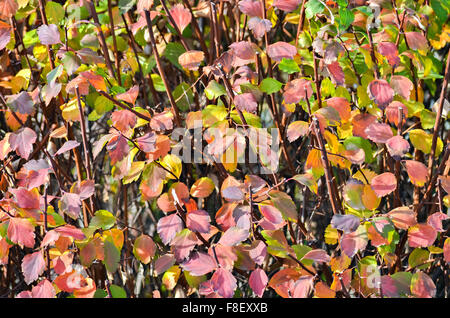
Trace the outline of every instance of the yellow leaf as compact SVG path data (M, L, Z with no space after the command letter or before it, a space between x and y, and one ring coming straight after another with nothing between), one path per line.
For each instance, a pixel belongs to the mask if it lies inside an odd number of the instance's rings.
M175 287L181 273L181 270L178 265L174 265L165 272L162 278L163 285L169 290L173 290Z
M329 224L326 229L325 232L324 236L325 238L325 243L331 245L337 244L339 236L337 230L331 227L331 224Z
M181 159L177 156L172 154L168 154L162 159L161 164L165 168L170 171L178 178L180 177L182 170L182 164ZM168 173L166 178L172 179L176 179L172 174Z

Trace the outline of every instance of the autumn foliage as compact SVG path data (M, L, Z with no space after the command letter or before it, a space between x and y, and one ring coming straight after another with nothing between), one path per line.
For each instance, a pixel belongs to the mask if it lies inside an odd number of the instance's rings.
M0 0L0 296L13 298L234 297L332 298L447 297L449 284L450 242L447 209L450 204L448 94L450 30L450 1L444 0L102 0Z

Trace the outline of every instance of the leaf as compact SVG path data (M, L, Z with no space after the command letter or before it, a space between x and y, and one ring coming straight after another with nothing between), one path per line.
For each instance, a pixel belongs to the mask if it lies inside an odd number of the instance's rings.
M368 240L366 230L362 224L356 231L349 233L343 234L341 240L340 245L343 252L350 258L354 256L358 251L362 250L366 247Z
M409 46L411 50L418 50L422 55L426 55L426 51L428 50L428 42L424 35L422 33L418 32L405 32L405 36Z
M184 68L191 71L195 71L198 70L199 66L204 59L204 52L202 51L192 50L184 53L179 56L178 59L179 64Z
M294 46L290 44L285 42L280 41L275 43L268 46L267 49L267 53L271 59L272 59L277 62L279 62L284 58L289 59L293 59L293 58L297 53L297 48Z
M390 42L381 42L377 44L377 49L380 54L386 57L390 66L394 68L398 66L400 63L400 59L398 55L398 52L397 47L394 43Z
M328 264L330 262L331 258L324 250L320 249L313 249L305 254L302 259L306 259L313 260L316 262L321 262L326 263Z
M260 1L256 0L255 1L251 0L241 0L243 1L239 1L238 6L240 11L247 15L251 17L257 17L262 18L262 4Z
M155 275L159 275L165 272L166 271L175 264L175 260L176 262L174 255L170 254L166 254L161 256L155 261L155 266L154 271Z
M14 0L3 0L1 1L0 2L0 16L4 18L9 18L16 14L17 8L18 10L18 5L16 1Z
M353 135L362 137L366 139L368 139L368 137L365 131L366 128L371 124L376 122L376 117L368 113L362 113L355 116L354 116L352 120L353 128Z
M248 111L246 112L254 113L257 109L258 104L256 99L255 96L251 93L245 93L234 96L233 102L240 111Z
M445 232L445 230L443 228L442 221L448 220L450 217L445 214L441 212L435 212L428 217L427 222L430 225L437 231L440 232Z
M186 225L190 230L201 233L209 233L210 229L210 222L211 220L209 214L204 210L195 210L187 213L186 218Z
M40 199L39 192L36 190L32 190L30 191L24 188L21 187L17 189L10 189L9 192L14 195L15 199L15 201L18 207L24 209L39 209L40 205Z
M309 125L307 122L303 121L295 121L291 123L290 123L288 127L286 132L289 142L292 142L296 140L300 137L302 137L308 134L309 132Z
M262 268L258 268L255 270L251 272L249 279L249 285L257 296L261 298L268 283L268 279L267 275L264 270L260 269Z
M450 238L447 238L444 242L443 250L444 258L447 263L450 263Z
M401 135L396 135L386 141L386 145L389 153L395 160L399 160L410 150L410 146L409 142L404 139Z
M150 236L143 234L141 234L135 241L133 247L133 253L137 259L145 265L150 263L151 259L155 256L156 246L154 242Z
M43 24L37 29L37 33L40 41L43 45L48 45L59 44L61 43L59 29L57 28L59 27L54 24L47 25Z
M412 91L414 87L412 81L406 77L399 75L393 75L390 80L390 84L393 89L395 93L403 97L404 99L409 100L411 91Z
M236 226L235 226L228 228L222 236L219 242L219 244L223 245L224 246L234 246L240 243L248 238L249 234L249 230L247 229L240 228Z
M436 287L433 281L428 275L423 272L418 272L414 273L411 280L411 293L415 296L419 298L432 298L436 296Z
M142 151L147 153L152 152L156 150L156 145L157 137L155 133L154 132L150 132L140 137L136 138L136 142Z
M294 203L289 195L283 192L275 190L273 190L268 193L273 204L282 214L284 219L286 220L290 220L294 222L298 222L297 221L298 214L297 209Z
M437 236L437 231L431 226L427 224L417 224L408 229L408 243L410 247L427 247L433 245L434 242Z
M290 298L307 298L310 293L314 283L314 276L306 275L305 276L301 276L296 282L290 281L289 286L289 290Z
M373 178L371 182L371 186L372 188L375 192L378 197L382 197L387 195L394 191L397 187L397 181L395 175L389 172L387 172L379 175Z
M217 264L213 257L208 254L201 252L194 252L189 259L181 264L179 265L184 269L182 270L188 271L190 275L195 276L201 276L211 272L217 268Z
M304 173L306 174L301 174L293 176L292 179L301 184L308 187L311 192L316 193L317 193L318 189L317 181L314 178L314 176L308 173Z
M223 268L218 268L214 273L211 278L211 284L214 291L221 296L225 298L232 298L237 287L237 279L233 276L231 272Z
M27 219L21 218L10 218L8 227L7 231L7 235L10 241L17 244L32 248L34 247L35 241L34 227L31 222Z
M173 239L170 244L173 248L176 260L180 263L188 257L191 252L200 241L198 239L195 233L187 229L183 229L181 232L177 233Z
M118 268L120 260L120 252L111 240L109 238L105 240L104 245L104 258L103 262L106 268L109 273L114 273Z
M301 0L276 0L273 2L273 6L283 11L287 12L291 12L297 9L299 5L301 2Z
M181 273L181 269L178 265L174 265L165 272L162 278L162 282L166 289L169 290L173 290L177 284L179 278Z
M270 95L271 94L278 92L282 87L283 83L282 83L275 79L271 78L266 78L260 83L259 87L261 91L266 93Z
M278 65L278 66L280 70L289 74L293 74L301 71L301 70L298 64L295 60L292 59L282 58L281 62Z
M31 293L33 298L55 298L56 294L56 292L52 284L49 280L45 279L41 281L40 281L37 285L33 287Z
M27 159L31 153L33 149L33 145L36 141L37 137L36 133L31 129L27 127L24 127L14 133L9 134L9 142L11 149L15 151L21 158Z
M343 70L338 61L335 61L331 63L326 65L327 69L331 76L331 79L334 84L339 86L345 84L345 75Z
M122 132L127 132L129 128L134 128L137 122L137 116L133 113L131 111L127 110L123 109L125 110L119 110L115 111L111 114L111 118L113 126Z
M22 261L22 265L21 266L25 281L28 285L38 279L38 278L44 271L46 267L45 261L41 250L30 254L25 255Z
M111 229L114 225L116 221L116 219L114 215L110 212L106 210L99 210L95 212L94 216L91 220L88 226L96 229L100 228L104 230L106 230Z
M249 19L248 24L248 28L253 31L254 36L258 39L262 38L265 34L265 33L270 31L272 28L272 22L269 20L265 19L261 19L258 17L253 17Z
M425 153L425 154L429 154L431 152L432 140L432 134L428 133L421 129L414 129L409 132L409 137L411 142L415 148ZM436 145L435 156L438 157L442 151L443 149L443 143L440 137L438 137L437 140Z
M201 198L205 198L209 196L214 190L215 189L215 185L213 181L208 177L203 177L199 179L192 185L190 192L190 195L194 197Z
M382 123L375 122L375 123L370 124L365 130L365 132L370 140L377 143L386 143L389 139L393 137L393 133L389 125Z
M283 96L286 104L294 104L299 102L307 98L309 99L312 95L313 91L312 90L311 81L304 79L296 79L287 83L284 90Z
M384 80L374 80L368 85L367 92L370 97L381 109L385 109L393 100L394 94L394 90L390 86L388 82Z
M173 128L173 120L174 116L171 112L167 111L165 111L161 113L155 113L155 114L152 118L150 123L150 127L155 131L170 130Z
M332 219L331 222L331 226L336 229L341 230L345 233L351 233L355 231L356 231L360 224L360 219L354 215L350 214L345 215L335 214Z
M405 164L408 175L412 183L416 186L420 187L424 186L424 185L428 178L428 170L426 166L422 163L418 161L412 160L405 160L404 163Z
M417 224L416 216L413 210L412 210L407 207L399 207L390 211L387 215L390 218L396 228L407 230L408 228Z
M275 207L271 205L258 205L260 211L263 216L270 222L276 224L282 223L283 222L283 218L281 212Z
M185 8L180 4L176 4L175 6L170 9L170 13L174 20L181 33L191 22L192 16L189 10Z
M106 146L109 155L111 160L111 164L114 165L115 163L120 161L128 155L130 147L129 147L127 139L122 135L113 135L109 140Z
M73 149L79 146L80 144L80 143L74 140L68 140L70 141L66 141L63 145L54 155L55 156L59 155L60 154L64 153Z
M123 93L116 95L117 100L118 99L134 105L139 93L139 85L134 85L134 86L124 93Z
M31 115L35 112L33 100L31 98L28 92L24 91L23 91L18 94L8 96L7 101L8 106L14 111L19 113L20 114L24 114ZM1 25L1 20L0 22L0 27Z
M183 223L181 219L178 215L174 214L173 214L160 218L157 224L157 231L161 239L164 244L169 244L178 232L179 233L183 228Z

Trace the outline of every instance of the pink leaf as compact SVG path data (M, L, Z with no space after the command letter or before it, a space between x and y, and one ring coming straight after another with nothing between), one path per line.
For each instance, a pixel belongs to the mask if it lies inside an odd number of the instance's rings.
M371 186L375 193L378 197L382 197L389 194L395 190L397 186L397 181L395 175L389 172L388 172L381 174L373 178L371 182Z
M252 93L245 93L234 96L234 103L239 110L242 111L246 111L252 113L256 111L257 109L258 104L255 97Z
M434 213L428 217L427 222L430 225L437 231L440 232L445 232L442 225L442 221L448 220L450 217L445 214L441 212L436 212Z
M26 255L23 259L21 268L23 273L25 282L29 284L36 280L44 271L46 267L45 262L42 252L43 251L39 251L34 253Z
M261 298L263 294L268 282L268 278L266 273L265 272L265 271L260 268L255 269L257 270L252 271L252 272L249 278L249 285L257 296Z
M49 230L51 231L48 231L41 242L41 247L45 247L50 245L54 245L55 242L59 239L60 235L59 233L53 230Z
M287 83L284 89L283 96L286 104L292 104L300 102L300 101L311 97L313 92L312 89L311 82L305 79L296 79Z
M27 219L19 218L10 218L7 233L8 238L14 243L25 246L30 248L34 248L35 240L34 227L31 222Z
M272 60L279 62L284 58L291 59L297 54L297 48L294 46L290 44L285 42L280 41L275 43L268 46L267 49L267 53Z
M204 52L202 51L195 50L191 50L186 52L185 52L178 57L178 61L180 65L184 68L188 70L197 71L201 63L204 59Z
M185 8L180 4L177 4L169 10L174 20L181 33L190 23L192 18L192 16L189 10Z
M418 32L405 32L406 39L410 48L410 49L415 50L426 51L428 48L428 42L424 35L422 33Z
M160 218L157 224L157 231L161 238L163 243L166 244L170 243L177 233L181 231L183 228L183 223L181 219L178 215L174 214L173 214Z
M244 1L239 1L238 6L240 10L240 11L249 16L262 18L262 2L259 0L254 0L256 1L250 0L242 0Z
M46 45L50 45L57 44L61 43L60 39L60 35L58 27L54 24L47 25L43 24L38 28L37 33L41 44Z
M62 196L59 203L60 209L69 216L74 219L77 219L80 214L81 210L81 200L79 195L75 193L71 193L65 192Z
M81 200L85 200L91 196L95 193L95 184L94 180L84 180L80 183L75 183L72 189L72 192L77 194L79 195Z
M54 155L55 156L56 156L63 153L73 149L79 146L80 144L80 143L74 140L68 140L70 141L66 141L63 145Z
M82 230L72 225L68 224L61 226L54 229L54 231L58 232L61 236L67 237L71 237L75 239L76 240L84 240L86 237Z
M433 281L428 275L423 272L416 272L413 276L411 280L411 291L413 295L419 298L432 298L436 296L436 287Z
M222 193L223 198L229 201L239 201L244 199L244 194L240 188L236 186L229 186L221 191Z
M120 161L128 155L130 147L129 147L127 139L121 135L114 135L109 141L106 147L108 151L111 160L111 164L114 165L115 163Z
M339 86L344 84L345 82L345 75L343 70L338 61L335 61L331 63L326 65L327 68L331 76L331 79L334 84Z
M392 101L394 96L394 91L390 86L388 82L384 80L373 80L368 86L368 93L371 99L382 109L386 108Z
M352 257L359 251L365 249L368 241L366 232L364 226L360 226L357 230L351 233L347 233L343 234L341 240L340 245L342 250L348 257Z
M394 43L390 42L382 42L378 44L377 49L379 53L387 58L388 62L391 66L392 67L396 67L399 65L400 61L398 54L397 46Z
M188 260L181 264L181 266L184 270L189 272L190 275L195 276L201 276L211 272L216 269L217 265L213 257L208 254L200 252L194 252L192 256Z
M269 20L265 19L261 19L258 17L252 17L248 22L248 28L253 31L254 36L258 39L262 38L265 34L265 33L270 31L272 27L272 22Z
M411 182L415 185L420 187L424 185L428 178L428 170L426 166L422 163L418 161L412 160L406 160L404 161L406 168L407 172L410 178Z
M154 132L150 132L136 139L136 142L141 150L146 153L155 151L156 147L155 148L156 144L157 137L155 133Z
M125 110L119 110L115 111L112 113L111 118L113 126L122 132L125 132L132 128L136 125L137 121L137 117L135 114L128 110L124 109Z
M56 292L51 282L46 279L44 279L35 286L33 287L31 292L33 298L55 298L56 294Z
M370 140L377 143L386 143L392 136L393 138L393 133L390 126L386 124L382 123L375 122L368 126L365 130L365 132Z
M353 128L353 135L362 137L366 139L368 139L368 137L365 131L366 128L371 124L376 122L376 117L368 113L361 113L356 115L355 115L352 120Z
M213 275L211 279L211 285L213 290L221 296L225 298L233 298L234 292L237 287L237 283L236 279L231 272L223 268L218 268Z
M164 111L160 113L155 113L155 114L152 118L150 124L151 128L156 131L171 130L173 127L173 119L174 117L172 113L168 111Z
M165 272L166 271L175 264L176 261L174 255L170 254L165 254L161 256L155 261L155 266L154 271L156 275L159 275Z
M301 276L298 280L289 284L289 289L290 297L293 298L307 298L309 295L313 287L314 280L314 276Z
M133 253L139 261L140 261L144 264L149 264L151 259L155 254L156 248L156 246L153 240L150 236L143 234L141 234L135 241L133 247Z
M283 222L283 218L281 213L276 207L269 205L259 205L259 209L262 215L270 222L276 224Z
M431 225L425 224L418 224L409 228L408 233L408 243L410 247L427 247L433 245L434 242L437 236L437 232Z
M387 215L392 221L397 228L407 230L408 228L417 224L416 215L413 210L412 210L407 207L398 207L398 208L391 210Z
M138 85L134 85L134 86L124 93L116 95L116 98L123 101L127 102L134 105L139 93L139 87Z
M249 231L248 229L244 229L237 227L230 227L230 228L226 230L226 231L221 238L219 242L221 244L224 246L234 246L247 239L249 235Z
M187 258L199 241L195 233L188 229L184 229L175 236L171 242L171 245L173 248L176 260L180 262Z
M393 75L390 80L390 84L393 89L394 89L395 93L401 96L407 100L409 100L410 96L410 94L413 88L413 84L411 80L404 76L398 75Z
M354 215L350 214L345 215L335 214L332 218L331 222L331 226L336 229L341 230L345 233L349 233L353 232L359 227L360 223L360 219Z
M256 264L261 265L263 262L267 254L267 248L266 244L262 241L259 240L252 242L251 249L249 250L249 254L252 259Z
M9 142L11 149L15 151L21 158L27 159L31 153L33 149L33 145L37 138L36 134L31 128L25 127L9 135Z
M209 233L210 229L210 222L211 220L209 214L204 210L195 210L187 213L186 218L186 225L190 230L195 231L201 233Z
M302 137L309 133L309 125L307 122L303 121L295 121L291 123L290 123L287 129L287 137L290 142L292 142L296 140L300 137Z
M404 139L401 135L397 135L387 140L386 145L389 153L394 159L398 160L404 156L409 150L410 146L409 142Z
M403 125L406 121L407 116L408 118L408 111L406 107L403 103L396 101L392 101L389 105L385 110L386 116L389 122L397 126L399 126L400 118L400 109L402 110L403 118Z
M22 188L14 189L10 189L9 192L14 195L16 204L19 208L28 209L39 209L40 205L40 200L39 194L36 190L32 190L30 191L25 188L20 187Z
M317 262L329 263L331 259L331 258L324 250L320 249L315 249L308 252L304 255L302 259L306 259L313 260Z
M445 261L448 263L450 263L450 238L447 238L444 243L443 248L443 252Z
M273 2L273 6L277 8L286 12L291 12L297 9L301 2L301 0L276 0Z

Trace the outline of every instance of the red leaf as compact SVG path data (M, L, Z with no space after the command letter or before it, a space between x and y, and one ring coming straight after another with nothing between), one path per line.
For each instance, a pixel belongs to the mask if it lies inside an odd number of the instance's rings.
M326 102L327 106L331 107L337 110L342 121L346 121L350 120L351 116L351 109L350 104L346 98L342 97L333 97L326 100Z
M262 18L262 2L258 0L252 1L254 0L242 0L244 1L239 1L238 6L240 10L240 11L249 16Z
M35 240L34 227L31 222L27 219L19 218L10 218L7 233L8 238L14 243L25 246L30 248L34 248Z
M326 65L327 68L331 76L331 79L334 84L338 86L343 85L345 82L345 75L342 68L339 63L338 61L335 61L331 63Z
M123 101L127 102L134 105L139 93L139 86L137 85L132 86L127 92L120 94L116 95L116 98Z
M406 160L404 161L408 175L412 183L416 186L420 187L424 186L424 185L428 178L428 168L421 162L413 160Z
M397 126L399 125L400 119L400 111L399 111L401 108L403 115L403 125L406 121L407 116L408 118L408 111L406 107L403 103L396 101L392 101L389 105L385 110L386 116L389 122Z
M394 89L395 93L399 95L408 100L409 100L410 96L410 92L411 92L413 88L413 84L411 80L406 77L399 75L395 75L391 77L390 82L391 87Z
M389 172L388 172L381 174L373 178L371 182L371 186L375 193L378 197L382 197L389 194L395 190L397 186L397 181L395 175Z
M365 131L366 128L371 124L376 122L376 117L368 113L362 113L355 116L354 116L352 120L353 128L353 135L362 137L366 139L368 139L368 137Z
M249 255L254 262L259 265L263 263L265 258L267 254L267 248L266 243L265 245L263 241L257 240L252 242L251 248L249 251Z
M86 79L96 90L99 90L106 91L107 89L104 79L101 75L94 73L94 71L90 70L91 71L86 71L79 74Z
M180 265L184 270L189 272L190 275L195 276L201 276L211 272L212 271L217 268L217 264L214 259L208 254L201 252L194 252L190 258L186 261Z
M210 220L211 220L209 215L206 211L202 210L195 210L188 213L187 212L186 219L186 226L193 231L195 231L201 233L208 233L210 230Z
M392 136L393 138L393 133L390 126L386 124L376 122L371 124L365 129L365 132L370 140L377 143L386 143Z
M178 61L181 66L186 69L194 71L198 70L199 66L204 59L204 52L195 50L192 50L185 52L178 57Z
M261 298L268 283L268 279L267 275L264 270L260 269L262 268L257 268L256 270L252 271L252 272L249 278L249 285L257 296Z
M180 232L183 228L183 223L181 219L178 215L174 214L173 214L160 218L157 224L157 231L160 236L163 243L166 244L170 243L177 233Z
M389 153L394 159L398 160L404 156L409 150L410 146L409 142L404 139L401 135L397 135L387 140L386 145Z
M397 67L400 63L400 59L398 56L398 52L397 47L394 43L390 42L382 42L378 44L377 49L379 53L387 58L388 62L391 66L392 67Z
M70 141L66 141L63 145L54 155L55 156L59 155L60 154L64 153L73 149L79 146L80 144L80 143L74 140L68 140Z
M291 59L297 54L297 48L294 46L290 44L285 42L280 41L275 43L268 46L267 49L267 53L272 60L279 62L284 58Z
M171 212L176 210L176 208L173 201L166 192L158 198L157 203L158 207L165 213Z
M150 124L150 126L153 130L158 131L167 130L171 130L173 127L173 118L174 118L173 114L169 111L164 111L164 112L156 114L152 117Z
M122 132L126 132L129 130L128 129L132 128L136 125L137 121L137 117L135 114L128 110L117 110L112 113L111 118L113 126Z
M222 268L218 268L215 272L211 278L211 284L212 288L216 293L225 298L232 298L234 294L235 289L237 288L237 283L236 279L231 272L227 270Z
M410 247L427 247L433 245L434 242L437 236L437 232L431 225L425 224L418 224L409 228L408 233L408 243Z
M276 0L273 2L273 6L277 8L286 12L291 12L297 9L299 5L301 2L301 0Z
M2 16L4 18L9 18L13 16L16 12L18 8L18 5L16 1L14 0L4 0L0 1L0 16Z
M75 226L68 224L66 224L66 225L55 228L54 231L58 232L61 236L67 237L71 237L76 240L83 240L86 238L85 235L81 229L75 227Z
M21 158L27 159L31 153L33 149L33 145L37 138L36 134L31 128L25 127L9 135L9 142L11 149L15 151Z
M388 82L384 80L373 80L368 86L368 93L371 99L382 109L386 108L392 101L394 96L394 91L390 86Z
M29 284L35 281L44 271L46 267L45 261L43 256L42 251L39 251L34 253L26 255L23 259L21 267L25 282Z
M254 43L247 41L241 41L239 42L235 42L230 45L230 47L232 50L233 55L244 61L251 62L253 62L256 57L256 46ZM243 66L245 64L239 63ZM244 63L247 64L249 63Z
M107 144L106 148L108 151L111 160L111 164L114 165L115 163L120 161L128 155L129 151L129 147L127 139L121 135L116 135L111 138Z
M177 4L169 10L174 20L181 33L190 23L192 18L192 16L189 10L185 8L180 4Z
M46 45L50 45L57 44L61 43L59 30L57 25L53 24L48 25L44 24L38 28L37 33L41 44Z
M406 39L411 50L419 50L426 51L428 48L428 42L424 35L422 33L418 32L405 32Z
M311 82L305 79L296 79L287 83L284 89L283 96L286 104L294 104L299 102L303 99L311 97L313 92L311 85Z

